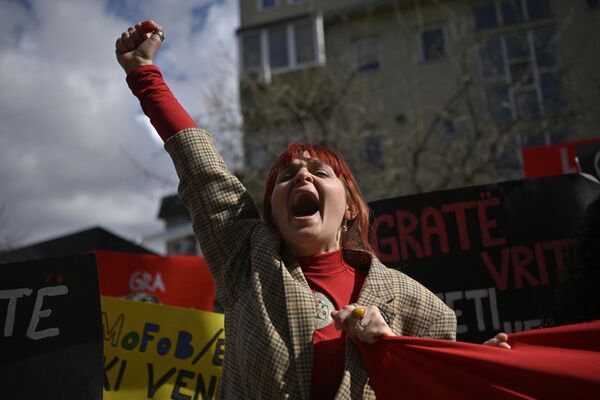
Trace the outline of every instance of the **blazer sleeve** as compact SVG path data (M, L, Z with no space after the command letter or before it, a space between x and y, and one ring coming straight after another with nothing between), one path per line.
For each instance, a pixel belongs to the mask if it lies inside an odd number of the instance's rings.
M456 331L457 323L456 316L453 310L447 307L441 307L439 314L435 317L425 332L420 336L429 338L450 340L455 341L456 339Z
M223 307L228 308L234 304L250 273L250 241L253 231L262 224L258 210L248 192L238 179L231 173L216 150L214 139L208 131L197 128L189 128L181 131L166 141L165 148L173 160L180 181L178 194L190 213L195 234L199 241L216 286L216 298Z

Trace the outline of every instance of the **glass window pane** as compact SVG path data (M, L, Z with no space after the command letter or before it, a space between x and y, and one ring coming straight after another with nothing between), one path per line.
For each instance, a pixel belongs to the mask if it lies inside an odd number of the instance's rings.
M513 64L510 66L512 87L517 89L524 86L533 84L533 70L531 62L523 62L521 63Z
M498 26L498 21L494 2L489 4L473 6L473 11L475 18L476 29L481 29L492 28Z
M487 41L484 46L480 50L480 54L482 65L482 71L485 77L501 76L504 75L504 58L502 52L501 43L499 38L494 38Z
M508 85L504 84L497 84L495 85L489 85L486 89L486 94L491 115L494 120L501 122L506 122L512 120L512 110L509 98Z
M502 20L504 25L515 24L513 23L521 22L525 20L523 9L523 5L521 0L511 0L509 1L505 1L501 3Z
M313 23L311 22L305 22L294 25L295 33L295 39L296 61L299 64L315 61L316 57L315 52L315 45Z
M441 28L440 28L430 30L422 32L422 45L423 47L422 52L423 56L423 60L427 61L441 58L445 56L445 48L444 37L443 32Z
M522 145L524 148L531 147L536 147L549 144L546 139L547 134L546 136L545 132L537 132L533 133L522 135Z
M527 0L527 6L529 18L531 20L550 17L553 15L552 12L551 5L549 0Z
M288 55L287 42L286 27L282 25L281 27L273 28L268 31L269 55L269 60L271 68L279 68L288 66Z
M242 39L243 65L243 70L248 70L260 68L261 64L260 37L259 33L253 33L249 34L245 34Z
M505 39L509 61L513 60L517 60L529 57L529 46L526 33L521 33L521 34L506 36Z
M363 139L364 151L364 158L366 163L372 166L382 166L382 158L381 141L380 137L376 136L368 136Z
M558 65L556 54L556 47L557 41L555 28L545 28L533 32L533 38L536 57L538 67L546 67Z
M565 100L561 93L559 72L551 72L547 73L541 74L540 79L540 83L544 105L544 110L546 114L551 114L561 112L565 107Z
M449 137L453 137L457 136L457 130L455 125L452 119L448 118L444 118L441 122L440 129L442 134Z
M377 71L380 66L379 59L378 38L368 38L366 39L359 40L354 43L357 65L357 69L359 73L363 73Z
M537 97L536 90L528 90L530 91L519 92L514 94L515 102L516 106L519 117L535 117L540 115L540 109Z
M551 131L550 134L551 143L555 144L556 143L562 143L568 141L570 135L569 131L565 130L557 130L555 131Z
M269 9L275 7L276 3L276 0L259 0L261 5L261 9Z

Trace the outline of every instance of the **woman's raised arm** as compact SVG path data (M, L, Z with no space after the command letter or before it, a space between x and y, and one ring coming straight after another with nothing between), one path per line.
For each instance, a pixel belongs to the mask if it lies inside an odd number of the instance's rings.
M249 266L250 238L256 227L262 225L257 208L244 187L229 170L218 153L212 135L204 129L199 129L193 120L176 99L162 78L160 71L153 61L164 37L161 26L152 21L145 21L127 29L117 40L115 45L118 62L127 74L127 81L133 93L139 99L143 110L165 142L165 148L172 158L180 180L179 195L191 215L193 227L216 284L217 300L226 308L235 302L246 279L250 275Z

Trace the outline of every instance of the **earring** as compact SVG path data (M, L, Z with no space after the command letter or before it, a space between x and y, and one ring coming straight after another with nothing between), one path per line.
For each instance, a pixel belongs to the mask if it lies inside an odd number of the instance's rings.
M342 229L344 232L348 232L348 229L347 220L344 220L342 224Z

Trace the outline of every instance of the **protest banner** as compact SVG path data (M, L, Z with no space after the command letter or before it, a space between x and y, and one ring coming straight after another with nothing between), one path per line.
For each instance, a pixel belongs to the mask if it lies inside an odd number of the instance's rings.
M371 241L381 260L388 266L399 269L425 285L455 310L458 322L458 340L482 343L500 331L514 332L539 326L544 318L552 311L556 289L564 277L575 236L575 231L587 206L600 192L600 185L580 175L576 174L508 182L407 196L370 203L374 216Z
M224 318L222 314L132 301L102 295L102 318L104 330L104 400L151 399L210 399L216 397L220 380L224 351Z
M8 399L102 399L102 331L96 261L93 254L82 255L6 264L0 265L0 326L2 330L0 344L0 383L2 390L0 397Z
M195 256L160 256L148 254L139 254L102 251L96 251L98 262L100 289L102 295L131 298L144 301L169 305L212 311L214 306L215 287L204 258Z
M512 350L461 342L456 342L410 337L387 337L374 344L358 343L360 354L369 374L370 381L378 400L413 399L484 399L488 400L523 399L597 399L600 392L600 321L533 330L509 335Z
M526 148L522 149L523 171L525 178L533 178L547 176L567 174L580 172L576 160L576 147L585 144L600 141L600 138L592 138L582 140L562 143L553 145Z

